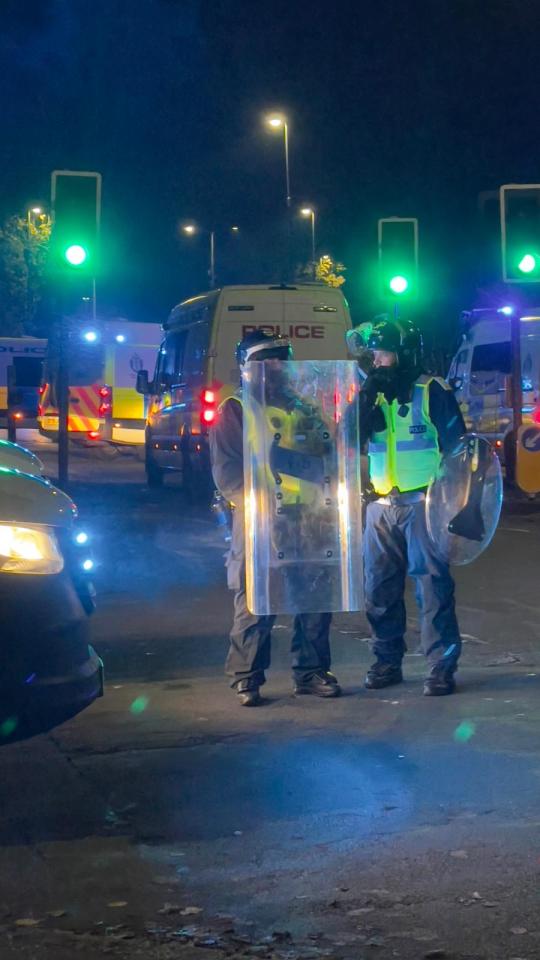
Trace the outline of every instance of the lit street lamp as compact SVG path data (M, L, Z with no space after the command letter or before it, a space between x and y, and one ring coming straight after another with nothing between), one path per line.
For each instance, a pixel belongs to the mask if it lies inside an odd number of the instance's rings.
M210 256L209 261L209 268L208 272L210 280L210 285L213 289L215 285L215 232L210 230L209 234L210 244L210 248L209 252ZM198 231L196 224L187 224L182 227L183 232L190 236L195 235Z
M214 288L216 284L215 263L215 230L209 231L200 230L194 223L190 223L182 226L182 231L187 235L191 236L195 235L199 232L204 233L208 233L209 237L209 268L208 273L209 275L211 288ZM239 227L236 225L231 227L231 231L236 234L239 232Z
M316 248L315 237L315 212L314 208L310 207L303 207L299 210L301 215L306 218L311 218L311 237L312 257L313 269L315 272L315 252Z
M270 129L275 131L283 129L284 141L285 168L286 184L286 205L289 210L291 203L290 178L289 171L288 129L287 118L281 114L269 114L265 119L266 124Z
M35 218L39 218L41 220L45 220L46 216L40 206L35 206L28 209L27 212L27 222L29 230L35 223Z

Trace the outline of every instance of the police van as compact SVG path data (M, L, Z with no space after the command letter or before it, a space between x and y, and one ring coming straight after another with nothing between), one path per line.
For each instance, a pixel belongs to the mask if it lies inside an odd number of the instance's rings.
M36 419L38 409L39 389L47 344L46 340L29 336L16 338L0 338L0 419L7 417L9 411L11 417L20 422L26 419Z
M504 461L504 439L513 426L511 387L512 360L511 331L513 307L502 307L498 309L477 309L463 313L461 317L464 329L461 343L452 361L448 375L449 383L454 389L468 429L483 434L491 440ZM522 372L523 420L525 422L540 422L540 310L532 309L520 317L521 366Z
M224 287L186 300L174 307L164 324L164 338L158 351L155 368L151 375L145 369L139 372L136 389L149 398L146 429L145 461L148 485L161 486L166 471L181 471L184 486L200 489L210 477L208 443L208 433L217 418L220 403L238 388L239 374L235 359L235 345L250 331L257 330L289 337L293 345L295 360L329 360L348 359L345 335L352 325L348 305L341 290L314 283L293 285L244 285Z

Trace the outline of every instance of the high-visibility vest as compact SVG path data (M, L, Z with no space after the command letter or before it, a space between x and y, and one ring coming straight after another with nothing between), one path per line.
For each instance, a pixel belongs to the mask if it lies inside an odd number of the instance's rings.
M290 411L280 407L265 405L264 410L264 418L266 422L266 432L261 431L261 422L255 417L248 425L251 447L260 454L257 458L259 464L268 463L268 457L263 454L264 447L273 442L286 450L299 450L298 437L300 431L304 439L302 445L303 452L320 454L324 451L323 442L318 431L309 426L310 414L301 407L293 407ZM267 483L275 488L276 494L279 494L279 506L289 506L293 504L310 504L320 496L320 486L280 470L277 478L267 465ZM230 398L238 401L245 412L240 394ZM312 436L306 436L306 426Z
M438 470L440 459L437 431L429 416L429 386L434 379L445 389L449 389L445 381L437 377L421 376L413 387L411 402L405 405L395 399L389 404L383 394L379 394L376 401L385 416L386 429L374 433L368 445L370 479L375 491L383 496L395 489L404 492L428 486ZM400 415L399 410L406 415Z

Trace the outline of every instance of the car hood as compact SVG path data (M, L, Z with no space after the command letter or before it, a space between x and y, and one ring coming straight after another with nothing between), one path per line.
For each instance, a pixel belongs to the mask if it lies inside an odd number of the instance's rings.
M0 466L10 468L14 468L27 474L38 476L43 475L43 464L39 458L33 453L20 445L6 440L0 440Z
M70 527L77 513L76 506L67 495L42 478L0 465L0 522L25 523L62 527Z

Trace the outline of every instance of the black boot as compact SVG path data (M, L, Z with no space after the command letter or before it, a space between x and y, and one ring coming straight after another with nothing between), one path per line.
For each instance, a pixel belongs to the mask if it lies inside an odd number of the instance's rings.
M424 680L423 696L442 696L454 694L456 686L453 671L438 666L432 668L429 676Z
M333 698L338 697L341 693L341 689L335 676L331 672L321 670L309 677L301 680L295 680L294 691L294 695L312 695L324 698Z
M401 683L403 679L401 667L400 665L385 663L377 660L369 669L365 678L365 687L368 689L380 689Z
M239 681L235 688L238 699L241 705L246 706L256 706L262 702L259 691L259 684L256 679L252 677L247 678Z

